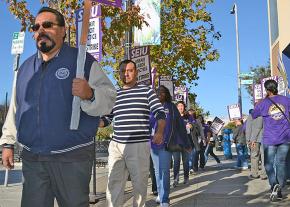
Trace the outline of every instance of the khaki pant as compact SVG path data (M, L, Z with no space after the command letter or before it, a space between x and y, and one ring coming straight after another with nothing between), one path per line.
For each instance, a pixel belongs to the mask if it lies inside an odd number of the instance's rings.
M133 207L144 207L146 199L147 193L148 178L149 172L149 167L150 147L148 142L128 144L122 144L111 140L108 151L109 151L108 168L109 166L108 183L107 190L106 194L108 207L119 207L123 206L123 201L125 185L129 174L131 178L133 189Z
M260 175L262 177L267 177L265 170L264 163L264 150L262 144L258 142L257 141L255 147L251 149L251 175L255 176L256 177ZM259 162L261 156L261 171L259 175Z

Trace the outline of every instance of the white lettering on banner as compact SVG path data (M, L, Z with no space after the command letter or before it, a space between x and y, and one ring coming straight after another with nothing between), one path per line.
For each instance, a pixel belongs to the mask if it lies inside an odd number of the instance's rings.
M131 57L132 59L135 58L142 56L143 56L147 55L148 51L148 47L141 47L143 48L132 49L131 52Z

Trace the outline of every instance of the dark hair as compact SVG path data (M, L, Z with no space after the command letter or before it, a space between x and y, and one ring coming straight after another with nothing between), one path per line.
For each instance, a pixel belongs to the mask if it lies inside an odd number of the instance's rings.
M134 61L126 59L126 60L121 61L119 65L119 72L122 72L125 68L127 64L132 63L133 64L135 69L137 69L136 63Z
M56 17L57 22L59 26L65 26L65 22L64 17L60 12L52 8L48 7L43 7L38 11L37 15L41 14L39 13L48 12L53 13Z
M249 112L250 115L252 113L254 109L250 109Z
M187 111L186 110L186 103L185 105L184 101L177 101L176 103L176 107L178 104L182 104L184 107L184 112L183 117L186 119L190 118L189 117L189 115Z
M165 102L171 102L172 100L172 99L169 89L163 85L160 85L158 89L157 90L157 94L160 90L164 90L165 94Z
M267 80L264 84L265 89L270 92L274 94L275 95L279 94L278 93L278 83L274 80Z

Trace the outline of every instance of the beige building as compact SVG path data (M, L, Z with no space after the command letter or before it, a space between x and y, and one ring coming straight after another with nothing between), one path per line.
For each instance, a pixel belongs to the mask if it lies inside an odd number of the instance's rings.
M268 0L268 18L269 28L270 56L271 72L272 76L277 75L281 75L278 69L279 65L279 54L282 58L282 51L285 55L286 50L290 52L290 0Z

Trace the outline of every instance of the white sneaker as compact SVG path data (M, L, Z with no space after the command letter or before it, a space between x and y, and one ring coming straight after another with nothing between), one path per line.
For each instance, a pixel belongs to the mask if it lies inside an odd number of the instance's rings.
M160 203L160 199L159 195L158 195L155 200L155 201L158 205Z
M161 202L160 207L169 207L169 204L167 203L162 203Z

